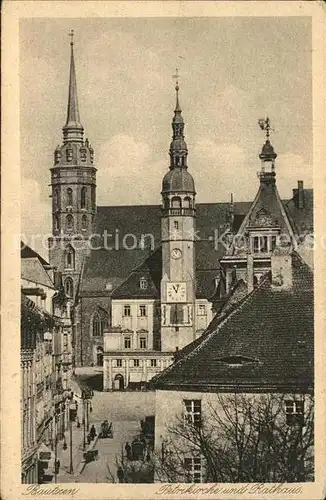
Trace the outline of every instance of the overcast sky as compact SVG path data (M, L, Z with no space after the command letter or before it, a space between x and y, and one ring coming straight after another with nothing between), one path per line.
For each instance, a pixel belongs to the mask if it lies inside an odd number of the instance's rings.
M189 152L188 159L189 171L194 175L198 202L214 202L229 201L231 191L236 201L253 199L258 187L259 153L265 137L256 121L268 113L273 129L272 142L278 155L276 167L278 187L282 198L288 198L300 178L308 188L312 186L311 26L309 18L230 18L216 18L24 19L20 25L20 64L22 207L22 232L29 238L32 233L44 234L51 231L50 168L53 164L53 151L62 140L62 130L66 117L70 52L68 30L75 30L75 60L81 121L94 149L97 169L97 205L146 204L160 203L161 180L169 165L168 153L175 96L173 75L178 65L180 75L180 100L186 125L185 132Z

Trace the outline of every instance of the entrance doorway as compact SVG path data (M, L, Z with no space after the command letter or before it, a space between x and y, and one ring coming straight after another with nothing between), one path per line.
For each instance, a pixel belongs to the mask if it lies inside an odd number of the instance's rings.
M103 366L103 348L99 346L98 348L97 346L96 361L97 366Z
M120 390L120 391L124 390L124 378L121 374L117 374L114 379L114 390Z

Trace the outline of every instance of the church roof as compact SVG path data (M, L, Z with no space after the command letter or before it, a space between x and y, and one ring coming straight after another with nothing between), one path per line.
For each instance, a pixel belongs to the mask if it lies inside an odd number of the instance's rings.
M156 377L154 383L156 389L198 391L202 392L235 390L260 392L272 390L293 391L304 389L311 390L313 385L314 300L313 295L313 275L309 268L295 253L292 257L293 273L293 286L291 291L273 291L268 280L264 281L225 315L215 316L205 334L180 352L180 359Z
M137 205L135 206L99 206L97 211L96 234L103 235L106 231L109 236L108 245L114 248L110 251L103 248L91 251L90 256L86 259L79 289L81 294L109 295L127 279L135 281L134 294L139 274L129 278L133 271L138 273L138 269L156 249L160 248L161 236L161 205ZM215 281L220 267L218 260L223 257L225 250L223 245L216 246L216 240L224 231L233 216L233 230L237 233L252 204L251 202L235 202L232 206L228 203L202 203L196 204L196 225L195 248L197 288L196 297L211 297L215 290ZM305 219L312 225L313 215L312 191L304 189L306 207L302 210L297 208L295 201L291 200L282 201L294 227L299 227ZM123 248L123 239L128 233L135 236L138 243L135 249L127 250ZM143 234L145 249L140 248L139 243ZM157 285L153 285L153 299L156 295ZM132 240L130 237L126 239L127 245L132 246Z

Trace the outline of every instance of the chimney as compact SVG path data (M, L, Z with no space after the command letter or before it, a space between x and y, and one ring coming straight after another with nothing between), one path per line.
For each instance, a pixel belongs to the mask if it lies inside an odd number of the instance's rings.
M300 210L304 208L304 188L303 181L298 181L298 187L293 189L293 197L295 204L296 208L300 209Z
M249 254L247 257L247 277L248 293L250 293L254 288L254 268L253 255Z
M289 253L280 253L272 255L271 260L271 270L272 280L271 287L273 291L287 291L292 289L292 259Z
M304 192L303 181L298 181L298 207L299 209L303 209L304 207Z

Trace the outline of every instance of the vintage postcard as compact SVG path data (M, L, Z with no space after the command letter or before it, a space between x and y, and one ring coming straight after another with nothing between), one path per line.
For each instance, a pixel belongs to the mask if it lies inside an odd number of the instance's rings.
M3 3L2 306L2 498L112 499L117 498L243 498L322 499L325 495L325 372L321 356L325 353L325 65L325 4L321 2L30 2Z

